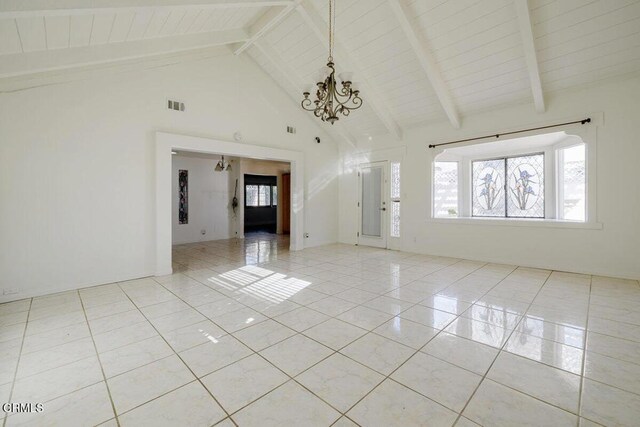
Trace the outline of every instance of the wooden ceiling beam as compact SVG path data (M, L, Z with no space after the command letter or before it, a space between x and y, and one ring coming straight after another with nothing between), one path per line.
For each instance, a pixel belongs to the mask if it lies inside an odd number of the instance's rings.
M56 16L87 15L124 12L136 12L147 9L157 10L168 9L227 9L273 7L277 6L288 7L295 3L289 0L156 0L24 0L0 0L0 18L5 19L40 16Z
M527 0L515 0L515 5L523 46L528 73L535 107L537 112L542 113L545 111L545 106L544 95L540 75L533 33L533 29Z
M286 18L290 13L294 11L300 0L296 0L287 6L280 8L270 8L265 14L261 16L255 24L253 24L249 30L250 38L237 49L234 53L238 56L240 54L252 45L269 31Z
M443 109L452 125L456 128L460 128L461 124L461 120L453 99L437 65L434 57L423 38L419 36L419 33L410 18L411 15L404 4L399 0L387 0L396 17L418 60L433 88Z
M0 78L4 78L37 73L74 68L83 66L109 63L138 58L152 57L165 54L243 42L249 38L247 32L242 29L229 30L161 38L138 40L125 43L117 43L52 50L3 55L0 64Z

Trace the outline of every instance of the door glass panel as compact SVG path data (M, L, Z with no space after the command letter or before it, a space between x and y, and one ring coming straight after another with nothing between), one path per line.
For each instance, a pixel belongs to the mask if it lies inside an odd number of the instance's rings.
M382 237L382 212L380 209L382 206L382 167L374 167L362 170L362 235L369 236Z

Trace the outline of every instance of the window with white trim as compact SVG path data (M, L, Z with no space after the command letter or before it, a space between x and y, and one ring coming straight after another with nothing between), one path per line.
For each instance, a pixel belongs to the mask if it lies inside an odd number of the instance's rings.
M434 193L433 197L434 207L434 217L457 217L459 209L458 206L458 172L459 166L458 162L452 161L434 162Z
M434 218L491 218L549 220L586 222L589 207L587 201L588 165L587 144L579 137L560 132L521 138L508 141L492 142L447 149L436 157L433 163L432 200L432 214Z
M586 150L585 144L579 144L558 150L558 176L560 185L558 187L558 218L577 221L585 221L586 205Z

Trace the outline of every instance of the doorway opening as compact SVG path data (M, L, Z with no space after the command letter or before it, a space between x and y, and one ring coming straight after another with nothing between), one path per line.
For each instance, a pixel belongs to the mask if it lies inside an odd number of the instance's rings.
M156 275L172 274L172 247L175 227L186 227L190 224L194 224L189 233L191 239L199 235L198 241L211 240L211 236L218 238L231 237L244 238L244 164L260 161L288 164L286 173L290 189L286 202L280 202L288 207L286 216L283 209L282 232L290 231L290 238L278 240L286 241L291 251L304 249L304 230L303 226L304 210L304 162L302 153L294 151L210 139L206 138L156 132ZM196 159L211 162L208 166L200 168L196 174L173 164L173 157L183 157L192 161ZM223 220L202 232L202 226L196 222L196 209L204 205L209 207L209 212L203 213L206 220L216 217ZM203 175L204 181L196 185L192 178ZM198 187L200 192L201 205L194 199ZM215 167L221 161L225 157L223 169ZM226 178L221 178L212 174L226 174ZM220 211L215 214L211 213L214 208ZM280 201L281 197L276 188L277 197Z
M260 161L248 159L242 159L241 166L243 177L243 186L242 190L243 198L244 219L243 228L245 236L251 233L264 233L286 235L290 234L291 182L291 165L287 162Z

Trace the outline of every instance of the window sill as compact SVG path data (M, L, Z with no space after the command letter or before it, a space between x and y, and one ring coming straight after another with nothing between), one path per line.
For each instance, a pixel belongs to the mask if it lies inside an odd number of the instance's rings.
M594 222L579 222L554 219L533 219L501 218L459 217L454 218L431 218L427 219L427 223L452 224L475 225L507 226L526 227L553 228L582 229L600 230L604 227L602 223Z

